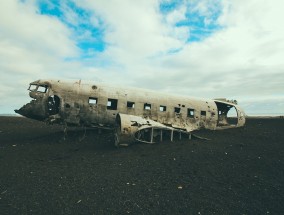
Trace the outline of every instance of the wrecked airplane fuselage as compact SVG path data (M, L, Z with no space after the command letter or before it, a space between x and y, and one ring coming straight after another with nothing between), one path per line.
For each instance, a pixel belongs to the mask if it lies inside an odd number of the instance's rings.
M203 99L189 98L180 96L168 95L146 90L114 87L109 85L88 83L83 81L39 80L31 83L28 89L30 97L34 100L14 112L30 118L51 123L60 123L68 125L105 128L114 130L116 145L124 144L128 144L133 141L137 141L151 143L162 139L168 134L171 141L175 134L180 137L186 135L191 139L191 131L203 128L212 130L239 127L245 125L245 115L243 110L237 105L235 101L229 101L225 99ZM228 114L231 109L235 110L236 116L234 120L230 120Z

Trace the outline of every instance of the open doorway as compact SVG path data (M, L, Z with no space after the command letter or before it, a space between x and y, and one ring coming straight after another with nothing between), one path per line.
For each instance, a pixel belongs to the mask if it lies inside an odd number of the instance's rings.
M48 111L49 115L54 115L59 113L60 102L60 98L56 95L53 95L48 97L48 101L47 105L48 107Z
M238 122L238 115L237 110L234 105L232 105L228 103L219 102L215 101L218 111L218 118L217 127L221 127L223 128L228 127L237 126Z

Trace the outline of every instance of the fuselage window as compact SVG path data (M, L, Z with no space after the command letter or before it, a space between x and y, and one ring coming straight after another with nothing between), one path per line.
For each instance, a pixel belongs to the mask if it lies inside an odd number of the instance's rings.
M181 108L177 107L175 107L174 110L175 113L180 113Z
M96 105L98 101L98 98L93 97L89 97L89 99L88 103L91 105Z
M129 109L133 108L134 110L135 104L134 102L127 101L127 108L131 108Z
M166 110L166 106L160 105L160 110L161 112L165 112Z
M110 110L117 110L117 106L118 100L116 99L108 99L107 105L107 109Z
M194 109L192 109L188 108L187 111L187 117L192 118L194 118Z
M144 110L151 110L151 104L145 103L144 106Z
M201 116L206 116L206 111L201 111Z

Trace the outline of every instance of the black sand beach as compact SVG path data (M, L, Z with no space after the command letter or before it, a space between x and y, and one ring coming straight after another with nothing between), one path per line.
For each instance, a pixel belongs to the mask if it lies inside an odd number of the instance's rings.
M284 208L284 119L276 118L258 119L248 119L245 127L241 128L219 131L197 131L198 135L209 138L211 140L193 140L189 142L165 142L152 145L140 144L135 144L129 147L117 149L113 146L110 133L87 130L84 136L84 130L69 130L67 140L63 140L62 126L53 126L20 117L0 117L0 214L241 214L283 214Z

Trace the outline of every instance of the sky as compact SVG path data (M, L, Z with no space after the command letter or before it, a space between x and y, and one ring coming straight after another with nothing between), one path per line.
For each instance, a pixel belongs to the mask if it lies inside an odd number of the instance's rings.
M108 83L114 85L151 89L159 92L196 97L236 99L248 115L263 115L284 114L284 0L116 0L0 0L0 114L11 114L30 100L27 89L30 82L40 79L75 79L90 80L96 83Z

